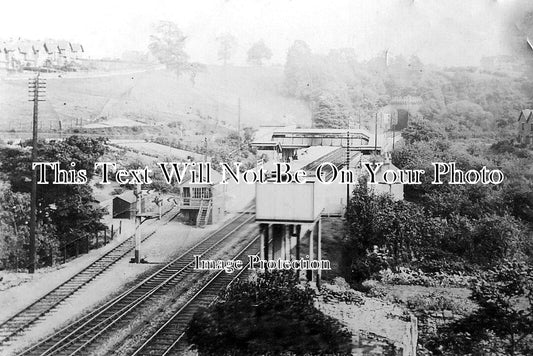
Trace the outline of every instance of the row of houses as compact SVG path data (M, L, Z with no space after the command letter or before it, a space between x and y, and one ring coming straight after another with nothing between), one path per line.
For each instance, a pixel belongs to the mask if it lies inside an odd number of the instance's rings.
M22 40L8 41L0 41L0 69L11 71L16 71L28 68L60 68L79 61L85 58L85 50L82 44L65 41L57 41L53 40L39 41Z

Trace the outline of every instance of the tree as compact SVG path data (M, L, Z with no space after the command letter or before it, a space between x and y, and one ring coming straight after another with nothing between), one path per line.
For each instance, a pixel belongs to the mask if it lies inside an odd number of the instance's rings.
M219 296L219 300L213 305L196 313L190 323L186 335L190 342L195 345L201 355L284 355L288 353L296 355L315 354L346 353L350 341L349 334L341 328L339 323L316 309L313 304L314 292L308 287L299 286L297 274L291 271L275 271L265 273L250 281L243 280L233 284Z
M318 99L317 106L313 114L313 119L315 127L322 128L348 128L350 115L349 104L348 100L344 100L339 94L327 93L322 95Z
M196 82L196 77L199 73L203 73L207 71L207 66L201 63L195 62L191 62L193 63L189 63L186 65L186 69L189 73L191 82L194 86Z
M411 71L419 72L419 73L423 71L424 67L423 63L422 62L418 56L414 55L412 55L411 57L410 55L409 62L408 67L409 67Z
M444 124L446 131L454 138L463 138L468 137L472 134L482 130L487 131L490 127L493 121L493 117L492 113L486 111L479 105L467 100L461 100L447 105L447 111L441 115L441 120Z
M154 32L150 37L149 49L159 62L166 65L165 66L170 70L174 71L178 77L187 69L188 56L184 49L186 38L182 32L175 23L168 21L161 21L154 25Z
M46 176L49 184L39 184L37 192L37 219L42 229L39 239L44 242L48 251L43 251L43 256L50 257L50 250L57 252L57 248L60 244L65 246L96 233L106 227L101 222L105 210L97 206L97 202L93 196L91 187L87 184L53 184L54 178L54 172L48 168ZM64 140L56 142L39 142L37 156L39 162L59 162L60 168L64 170L71 170L74 166L77 171L84 169L87 173L87 180L90 181L94 174L94 164L106 151L105 140L101 138L96 139L71 136ZM12 191L16 193L30 193L32 172L30 166L31 158L30 151L22 149L7 148L0 148L0 156L2 163L0 170L4 178L10 182ZM45 234L53 229L53 234Z
M300 40L296 40L287 52L287 57L285 67L285 83L289 94L298 97L309 98L310 91L312 87L311 84L310 62L312 55L309 45L304 41Z
M23 246L29 237L29 219L28 215L30 198L28 193L16 193L11 191L9 184L0 181L0 269L26 267L28 263L26 256L28 256L28 250Z
M442 237L443 223L441 219L430 217L422 206L407 201L396 201L389 195L375 193L367 187L366 179L362 179L354 190L353 195L346 213L346 233L343 249L343 271L348 279L358 282L371 277L385 267L395 267L404 263L410 263L414 260L423 258L438 248ZM372 251L375 245L387 252L387 261L375 259Z
M254 139L255 132L258 130L253 127L248 126L243 128L243 143L248 144L250 144Z
M247 53L248 57L247 62L253 64L258 65L262 65L264 60L268 60L273 56L272 51L268 48L262 39L251 46Z
M235 53L237 46L237 42L236 37L231 34L227 33L223 35L216 38L219 45L218 52L218 59L223 61L224 66L226 66L228 62Z
M471 299L480 307L470 315L448 326L441 328L440 332L443 336L438 343L445 347L445 354L484 354L531 355L533 351L533 336L531 332L533 328L533 267L524 262L513 260L504 262L495 268L484 273L473 285Z
M402 131L402 137L409 143L420 141L424 141L441 140L445 138L445 132L439 126L432 122L427 120L421 119L413 120L409 123L407 128Z

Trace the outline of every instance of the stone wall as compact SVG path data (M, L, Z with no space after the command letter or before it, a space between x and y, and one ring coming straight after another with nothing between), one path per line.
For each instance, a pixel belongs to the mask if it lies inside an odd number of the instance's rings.
M325 314L338 320L350 330L354 336L354 350L351 354L416 356L416 347L418 339L418 331L417 318L399 306L387 303L378 299L365 297L361 294L360 302L333 301L329 297L327 301L320 296L314 305Z

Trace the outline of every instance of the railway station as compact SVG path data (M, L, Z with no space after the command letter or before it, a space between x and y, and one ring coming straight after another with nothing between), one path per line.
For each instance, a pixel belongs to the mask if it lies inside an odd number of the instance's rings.
M302 170L306 172L306 182L302 184L295 183L279 184L269 181L252 185L242 184L221 184L221 175L213 171L210 183L192 182L190 178L182 181L170 198L166 199L158 219L150 219L138 226L136 232L96 259L86 268L0 325L0 344L5 343L32 329L34 322L44 318L67 300L74 298L77 291L90 285L125 256L133 252L137 263L151 238L166 226L176 226L174 234L185 229L174 224L179 220L199 237L180 255L162 266L149 278L118 299L105 302L88 320L77 321L78 332L70 333L68 328L60 330L23 351L20 355L63 354L75 354L94 347L96 337L87 335L105 335L112 327L127 327L126 319L143 303L148 303L167 294L170 287L185 292L190 286L185 281L196 273L203 273L199 289L181 308L132 353L133 355L162 354L171 350L185 350L187 344L183 339L185 327L193 312L205 301L215 298L220 289L238 278L245 278L253 273L263 273L257 266L284 265L298 265L300 281L320 288L323 269L329 266L329 260L322 260L323 220L328 217L342 217L354 186L365 172L362 164L380 153L385 155L385 161L376 174L381 175L385 169L394 169L387 154L382 150L383 142L373 141L371 133L361 130L276 128L266 139L260 138L252 143L257 150L257 172L260 168L267 171L276 163L290 163L290 170ZM129 192L116 197L112 204L115 218L129 219L143 216L142 203ZM233 260L246 267L232 273L222 271L194 270L195 260ZM403 184L376 184L370 187L378 192L391 194L397 199L403 198ZM339 171L348 169L355 175L349 184L342 184L332 170ZM320 177L316 177L317 167L328 162ZM229 209L228 201L239 208ZM248 268L249 263L256 261L253 268ZM116 310L123 310L122 314L116 316ZM241 190L243 185L253 189Z
M255 140L252 144L258 151L259 156L264 155L270 158L278 157L283 161L288 161L298 159L298 151L304 148L315 146L348 147L353 150L361 152L365 154L374 153L380 154L382 150L381 144L372 141L372 137L371 133L363 129L331 129L309 128L275 127L271 127L263 131L261 139Z
M365 130L315 129L274 129L271 135L272 140L268 146L265 141L256 141L252 144L258 148L258 155L263 154L290 162L292 169L302 169L308 172L307 184L278 184L274 182L257 183L255 193L255 213L256 221L259 225L261 250L261 259L299 260L303 254L312 261L315 257L320 262L322 255L322 235L321 220L323 216L335 216L342 217L354 186L365 172L361 166L368 153L381 153L381 145L378 150L370 144L371 134ZM355 174L350 184L339 184L340 177L332 178L332 171L325 172L322 181L332 181L324 184L315 176L317 167L326 162L337 170L346 169ZM403 199L403 183L394 184L369 184L369 188L374 190L377 194L389 194L398 200ZM376 176L382 177L385 171L398 169L391 164L390 155L386 154L385 160L377 170ZM307 280L320 285L321 270L314 271L310 270L306 273ZM307 241L308 251L301 251L301 240ZM298 164L302 157L307 158L302 164Z
M149 2L145 0L119 3L97 0L80 6L33 0L4 3L0 44L0 344L0 356L384 355L388 356L501 354L533 356L533 291L530 287L533 261L533 113L531 89L524 79L533 77L533 1L394 1L341 1L333 5L318 1L256 1ZM489 305L496 292L509 303Z

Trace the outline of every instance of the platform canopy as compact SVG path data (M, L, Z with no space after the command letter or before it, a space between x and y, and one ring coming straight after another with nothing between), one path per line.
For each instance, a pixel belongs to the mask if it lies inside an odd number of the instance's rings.
M367 130L361 129L336 129L308 128L304 129L300 128L280 128L273 131L270 142L280 144L283 149L290 148L301 148L313 146L333 146L344 147L348 146L348 134L349 132L350 145L359 146L364 146L369 143L371 135ZM254 146L264 145L265 139L251 143Z

